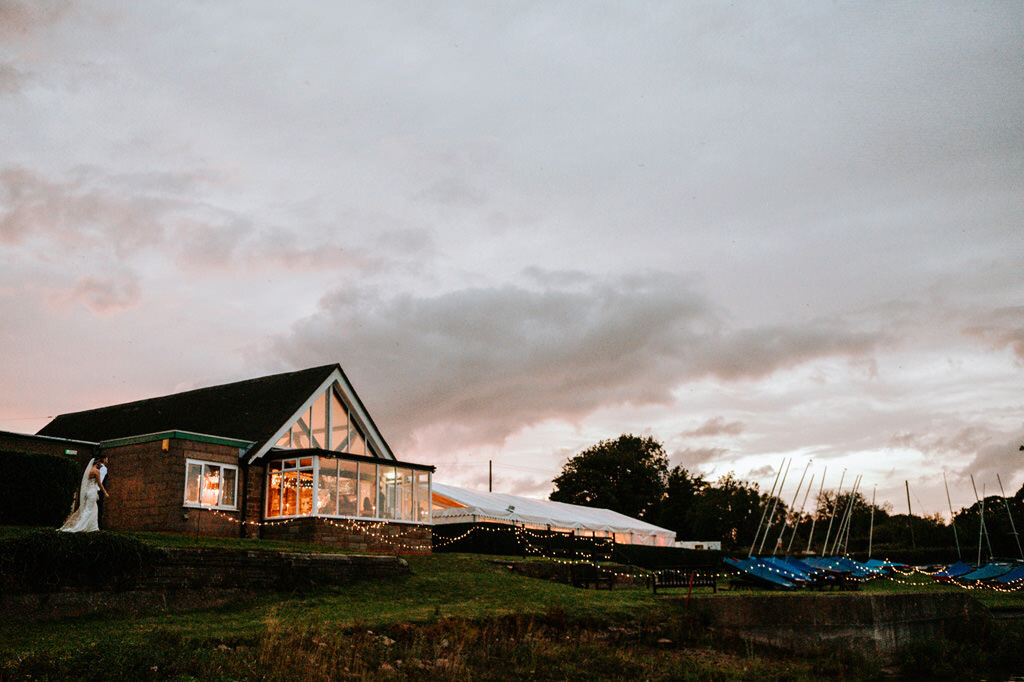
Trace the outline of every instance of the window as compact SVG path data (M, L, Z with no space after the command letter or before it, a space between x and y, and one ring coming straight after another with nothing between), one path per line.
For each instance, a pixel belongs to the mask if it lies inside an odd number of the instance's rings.
M223 509L237 509L237 493L238 471L237 466L187 459L186 464L186 471L184 505Z
M375 456L362 431L352 419L336 389L332 387L318 396L310 407L302 411L294 424L275 443L275 447L295 449L310 447L344 453Z
M336 457L304 457L268 462L265 518L307 516L389 519L419 522L430 522L430 473L403 467L387 466ZM221 499L222 504L234 504L237 473L226 466L220 474L229 485ZM192 477L194 484L186 492L200 489L201 466Z

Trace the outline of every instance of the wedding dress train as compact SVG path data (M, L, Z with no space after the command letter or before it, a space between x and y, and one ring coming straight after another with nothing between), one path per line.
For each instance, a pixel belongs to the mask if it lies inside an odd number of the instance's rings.
M98 521L98 502L100 490L99 483L89 476L93 466L93 460L90 460L86 468L80 487L77 507L69 516L59 530L65 532L90 532L99 530Z

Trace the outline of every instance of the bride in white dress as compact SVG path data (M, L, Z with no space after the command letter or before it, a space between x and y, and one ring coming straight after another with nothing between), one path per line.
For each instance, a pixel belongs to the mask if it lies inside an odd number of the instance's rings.
M83 476L77 498L78 504L59 530L65 532L85 532L98 531L98 500L101 493L106 497L107 493L101 482L100 471L94 459L90 459Z

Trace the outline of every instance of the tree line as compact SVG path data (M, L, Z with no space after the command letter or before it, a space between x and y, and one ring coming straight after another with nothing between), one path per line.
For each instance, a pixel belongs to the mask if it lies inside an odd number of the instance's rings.
M569 459L553 482L552 500L608 509L675 531L679 540L721 541L724 551L748 553L752 546L757 554L843 553L861 557L870 554L878 558L905 556L915 551L934 550L953 557L959 544L959 555L968 561L987 560L992 557L1023 558L1015 523L1024 522L1024 484L1012 497L990 496L956 512L950 524L938 513L926 515L895 513L889 503L873 504L859 492L810 492L805 509L800 501L792 507L778 495L763 492L756 482L743 481L730 472L711 481L680 466L670 467L663 445L652 437L625 434L615 439L603 440Z

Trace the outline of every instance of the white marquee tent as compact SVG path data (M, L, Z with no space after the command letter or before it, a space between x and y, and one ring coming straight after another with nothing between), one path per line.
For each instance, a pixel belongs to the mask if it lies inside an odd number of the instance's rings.
M476 491L433 482L432 487L433 501L432 520L435 525L459 523L494 522L561 531L571 531L578 535L613 538L618 543L672 546L675 540L674 532L610 510L499 493Z

